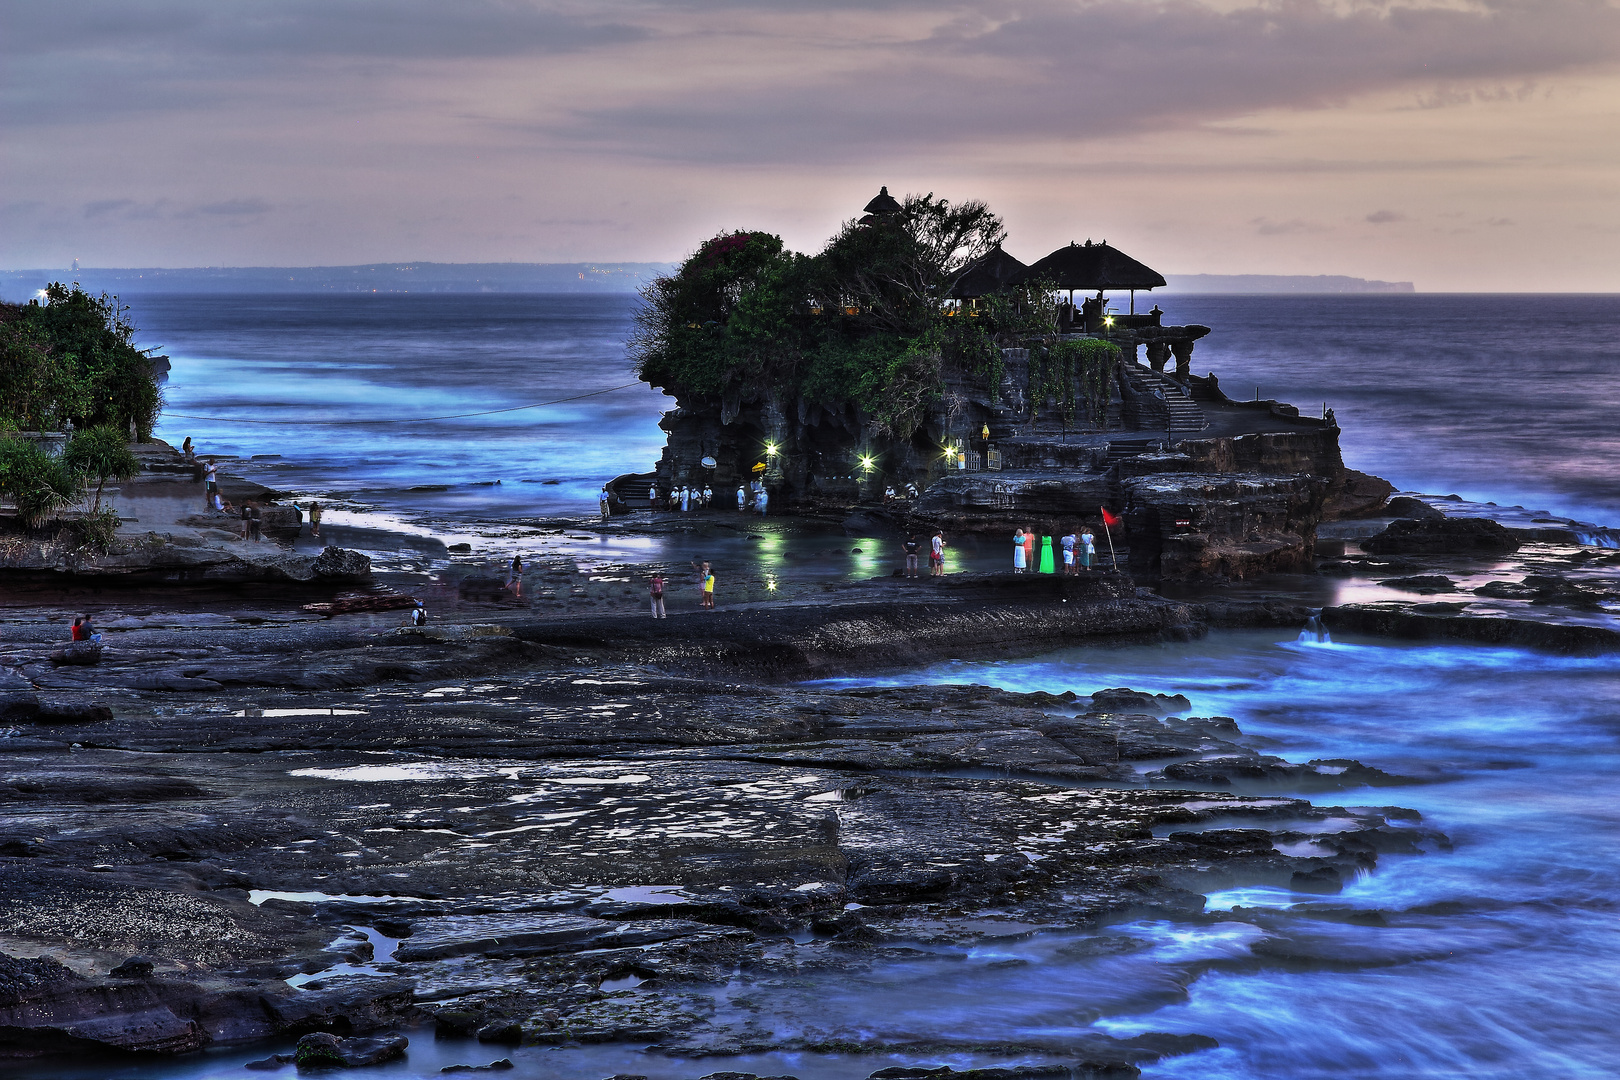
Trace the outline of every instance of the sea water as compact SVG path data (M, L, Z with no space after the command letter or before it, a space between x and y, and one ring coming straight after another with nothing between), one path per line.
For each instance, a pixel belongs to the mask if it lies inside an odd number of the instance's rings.
M1336 897L1304 896L1268 887L1212 893L1206 918L1129 923L1111 929L1148 947L1113 963L1114 977L1100 980L1094 966L1043 960L1037 944L1011 951L1035 962L1015 979L1047 988L1029 997L1031 1007L999 1026L969 1020L984 1036L1027 1037L1047 1027L1039 1002L1064 993L1070 1016L1094 1014L1096 1028L1121 1036L1156 1030L1211 1035L1222 1047L1149 1067L1146 1076L1181 1080L1462 1077L1491 1080L1536 1076L1605 1077L1619 1076L1620 917L1620 657L1572 658L1484 646L1298 642L1291 633L1222 633L1202 642L1077 649L1033 660L939 666L881 681L977 682L1023 691L1085 692L1108 685L1189 695L1194 715L1232 715L1249 738L1287 759L1352 758L1413 780L1409 785L1312 797L1317 805L1394 805L1415 809L1454 846L1419 856L1390 856ZM1144 993L1162 992L1152 1005L1111 1007L1122 961ZM939 1014L938 1031L965 1030ZM993 989L954 987L949 998Z
M651 469L663 446L659 420L675 401L643 385L531 410L413 423L373 423L506 409L636 382L625 346L638 300L630 295L344 295L308 296L141 296L132 305L142 345L159 346L174 361L159 435L177 445L190 434L203 452L281 456L258 465L268 485L343 499L413 521L439 525L592 511L601 483L619 473ZM1620 296L1397 295L1163 297L1166 322L1208 324L1214 331L1195 347L1194 371L1215 371L1229 396L1279 398L1313 415L1330 405L1340 422L1346 464L1387 477L1403 489L1456 494L1612 524L1620 521Z

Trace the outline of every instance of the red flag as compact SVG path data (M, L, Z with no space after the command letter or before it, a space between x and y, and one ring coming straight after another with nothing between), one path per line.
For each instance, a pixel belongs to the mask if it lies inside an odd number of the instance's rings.
M1120 524L1120 518L1113 514L1105 507L1100 507L1101 512L1105 525L1110 526L1115 526Z

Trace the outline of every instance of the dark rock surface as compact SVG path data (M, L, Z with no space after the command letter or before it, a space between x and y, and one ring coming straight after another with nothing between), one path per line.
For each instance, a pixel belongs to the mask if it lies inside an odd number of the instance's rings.
M1441 518L1420 520L1403 519L1392 522L1385 530L1361 542L1362 551L1377 555L1406 554L1466 554L1498 555L1516 552L1522 544L1508 529L1493 521L1476 518Z
M1044 652L1056 643L1197 632L1200 608L1141 596L1122 578L960 578L905 604L888 581L850 589L839 601L652 620L609 617L513 621L507 633L392 634L368 640L324 623L228 630L129 629L102 665L70 678L38 661L38 646L12 641L0 661L42 694L113 704L93 720L26 720L26 734L0 742L0 930L0 1039L0 1054L22 1055L95 1046L170 1052L214 1042L322 1032L343 1040L417 1022L495 1043L637 1042L680 1057L826 1050L805 1034L775 1034L720 1006L722 994L749 993L774 1010L804 987L850 983L922 953L900 942L959 943L1047 927L1083 932L1125 912L1182 916L1202 908L1201 890L1251 882L1321 891L1370 867L1384 850L1415 852L1435 836L1389 808L1314 806L1293 792L1357 792L1398 780L1352 762L1291 763L1248 746L1230 718L1188 716L1185 698L1088 686L1057 695L945 686L843 690L768 681L929 662L940 657ZM1065 1047L1065 1062L1124 1074L1177 1048L1095 1036ZM846 1052L892 1052L893 1045L849 1031L836 1038ZM1304 857L1278 850L1306 832L1316 846ZM122 966L134 953L153 958L150 975Z

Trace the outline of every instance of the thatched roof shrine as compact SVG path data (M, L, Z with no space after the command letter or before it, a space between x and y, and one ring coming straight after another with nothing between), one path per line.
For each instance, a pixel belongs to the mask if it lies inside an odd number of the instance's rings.
M1104 242L1095 245L1089 240L1083 245L1075 242L1048 255L1026 269L1016 282L1044 281L1056 288L1080 291L1146 290L1167 285L1166 279L1159 273Z
M864 213L874 215L885 215L899 213L902 209L902 205L888 193L886 186L881 186L879 194L869 201L863 209Z
M957 278L946 296L951 299L973 299L996 292L1009 285L1018 274L1027 269L1026 265L1003 250L999 244L983 256L968 265Z

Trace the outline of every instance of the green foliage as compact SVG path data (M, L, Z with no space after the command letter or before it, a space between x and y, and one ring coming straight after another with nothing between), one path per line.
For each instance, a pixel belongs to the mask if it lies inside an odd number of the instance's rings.
M1097 338L1059 342L1030 350L1029 395L1034 410L1050 397L1057 402L1066 426L1073 424L1081 405L1085 406L1085 418L1090 424L1105 426L1110 381L1115 365L1123 355L1117 346Z
M941 394L946 366L999 375L1001 360L988 321L974 327L946 315L942 297L963 266L989 251L1005 235L1000 221L981 202L952 203L930 196L907 196L900 213L863 224L849 221L817 256L786 252L779 237L757 232L725 233L706 242L673 274L648 285L630 347L641 377L680 396L731 396L747 401L798 396L831 407L853 402L878 429L904 439L912 433Z
M34 442L14 437L0 440L0 495L8 498L15 504L23 524L30 528L37 527L65 507L78 501L82 494L81 478L60 459L52 456Z
M139 439L148 440L163 402L147 354L133 345L134 328L127 318L128 309L109 296L94 297L75 286L52 283L46 290L46 302L0 308L0 423L24 430L62 430L70 419L76 427L112 425L127 433L133 425Z
M94 502L90 512L99 513L103 489L109 479L128 480L140 472L140 463L128 447L125 434L114 426L104 425L79 432L72 438L63 454L63 464L76 475L95 482Z

